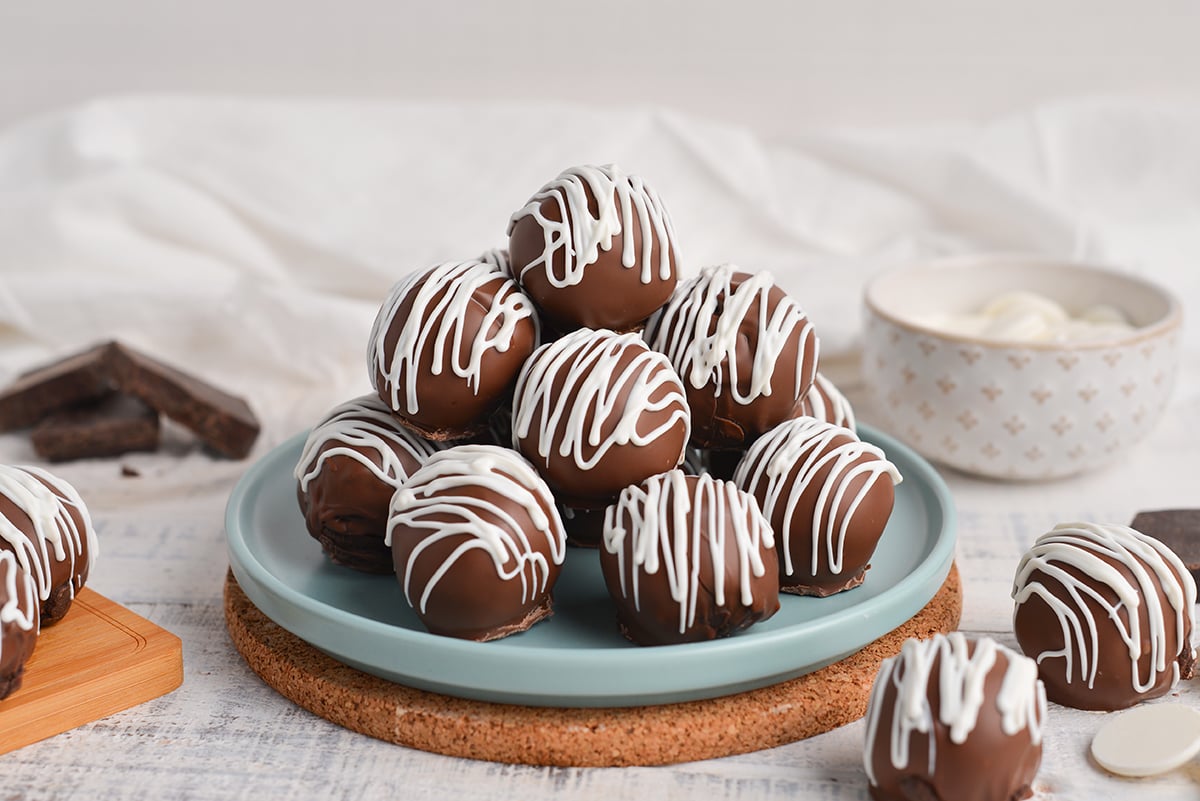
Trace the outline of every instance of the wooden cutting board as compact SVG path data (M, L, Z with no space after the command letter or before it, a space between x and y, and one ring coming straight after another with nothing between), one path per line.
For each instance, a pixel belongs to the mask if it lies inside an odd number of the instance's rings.
M225 615L232 641L252 669L268 684L299 705L343 727L401 745L452 756L511 763L558 766L611 766L656 765L719 757L783 745L844 725L864 715L871 686L882 659L898 653L904 640L956 629L962 609L962 590L957 568L953 568L939 592L915 617L844 660L780 684L726 697L664 705L606 709L528 707L459 699L395 684L341 664L275 624L248 599L230 572L225 584Z
M80 592L64 620L43 630L26 668L21 688L0 702L0 755L164 695L181 685L183 678L182 647L179 638L105 597L86 588Z

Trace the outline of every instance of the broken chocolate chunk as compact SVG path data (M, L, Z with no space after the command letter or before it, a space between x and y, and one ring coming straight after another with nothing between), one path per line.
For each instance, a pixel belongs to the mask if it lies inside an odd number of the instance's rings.
M85 458L108 457L136 451L152 451L157 448L159 439L159 414L135 397L114 393L96 402L73 407L54 413L40 422L31 432L31 439L35 452L42 458L55 462Z
M120 391L137 397L153 408L192 431L203 442L218 453L233 458L242 458L248 454L260 430L259 422L245 400L225 392L200 379L119 343L111 343L108 355L113 377Z
M1139 532L1155 538L1166 545L1181 559L1193 578L1200 582L1200 509L1175 509L1171 510L1142 511L1135 516L1130 526Z
M0 432L31 426L54 412L85 402L97 400L114 392L106 359L110 343L102 343L84 351L35 368L24 373L0 393Z

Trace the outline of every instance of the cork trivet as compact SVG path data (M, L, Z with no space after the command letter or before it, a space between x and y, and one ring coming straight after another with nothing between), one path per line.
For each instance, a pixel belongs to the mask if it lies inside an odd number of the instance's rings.
M270 686L299 705L339 725L382 740L445 755L500 762L556 766L621 766L669 764L738 754L783 745L837 728L861 717L880 661L899 652L904 639L955 630L961 616L962 591L956 566L937 594L915 617L850 657L810 674L772 686L720 698L664 705L621 708L554 708L518 706L461 699L406 687L345 666L278 626L254 606L229 573L225 588L225 615L231 639L251 668Z

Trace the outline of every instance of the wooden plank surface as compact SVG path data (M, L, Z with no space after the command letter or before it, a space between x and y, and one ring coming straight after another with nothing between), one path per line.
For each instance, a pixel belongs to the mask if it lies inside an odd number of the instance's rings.
M0 755L159 697L177 688L183 680L182 646L178 637L86 587L76 598L67 616L59 624L43 629L26 668L21 688L0 703Z

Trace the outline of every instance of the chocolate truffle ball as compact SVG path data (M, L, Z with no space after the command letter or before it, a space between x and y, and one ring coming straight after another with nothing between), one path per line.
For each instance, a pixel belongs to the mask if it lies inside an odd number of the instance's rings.
M893 509L895 484L902 480L898 471L878 447L862 441L850 430L806 416L782 423L755 442L739 464L733 481L755 497L775 532L779 551L781 591L804 595L826 596L861 584L869 562Z
M78 590L82 589L98 552L96 537L87 508L75 489L65 481L38 467L0 465L0 549L14 553L18 564L32 576L38 594L41 626L49 626L65 616Z
M772 616L779 608L776 556L771 528L760 512L756 501L731 483L718 480L709 475L691 476L678 469L649 478L639 485L626 488L607 510L600 558L606 585L618 611L618 622L623 634L638 645L652 645L703 641L732 635Z
M1013 584L1015 634L1023 652L1036 660L1051 701L1086 710L1116 710L1167 694L1181 678L1192 678L1196 658L1190 640L1194 626L1195 582L1177 556L1163 544L1126 526L1089 523L1062 524L1039 537L1020 561Z
M25 665L33 651L40 628L36 589L31 575L19 565L15 556L11 551L0 550L0 701L20 687Z
M552 614L551 594L565 556L565 534L550 491L530 464L511 449L485 445L461 445L436 453L402 485L393 497L387 535L393 553L396 574L406 598L430 633L484 642L522 631Z
M692 440L698 447L734 450L748 447L756 438L779 423L800 414L802 402L814 380L818 356L818 341L812 326L796 302L775 285L769 272L747 274L730 265L705 269L699 276L682 284L671 300L647 327L647 339L655 349L667 355L683 381L693 416Z
M803 415L813 417L819 420L841 426L852 431L856 431L856 419L849 401L833 383L818 371L815 375L814 381L803 401L801 409Z
M381 399L374 395L366 395L336 406L311 430L295 470L298 500L309 534L318 541L332 562L367 573L393 573L392 552L384 543L391 499L396 489L440 446L423 438L401 425Z
M1046 696L1033 662L988 638L969 639L957 632L925 640L909 639L903 644L900 654L882 661L867 705L864 759L871 798L877 801L1010 801L1029 797L1042 755L1042 730L1046 715Z
M509 278L516 278L512 270L510 257L507 249L499 248L494 248L483 252L478 258L479 261L488 265L494 268Z
M464 439L483 429L491 412L505 399L523 363L536 346L538 332L532 304L513 281L491 265L476 261L445 263L402 280L393 287L375 319L368 350L368 369L374 389L401 421L430 440Z
M627 175L615 166L582 166L568 169L536 193L510 220L508 231L512 272L558 331L567 332L579 327L602 328L625 331L637 328L670 297L677 281L674 235L669 217L658 195L637 176Z
M514 444L539 470L564 504L580 507L606 506L625 487L680 465L691 424L681 381L664 356L648 348L636 334L618 334L605 330L580 329L537 350L522 369L514 395L513 418Z

